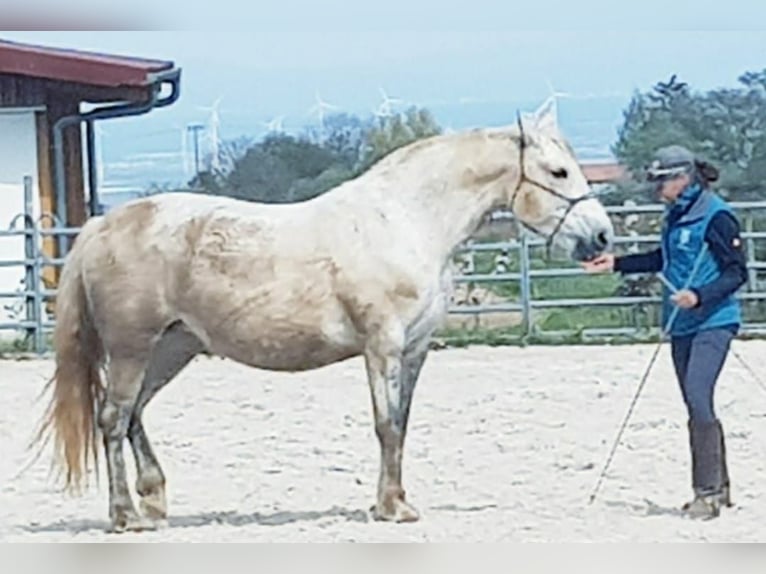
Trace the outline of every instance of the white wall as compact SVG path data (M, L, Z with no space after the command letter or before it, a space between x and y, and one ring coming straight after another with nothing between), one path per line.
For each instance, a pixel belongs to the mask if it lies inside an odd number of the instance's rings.
M33 111L0 108L0 229L6 230L15 216L23 212L24 206L23 179L26 174L33 178L34 213L39 214L39 196L37 188L37 158L35 116ZM24 237L0 237L0 260L24 259ZM14 291L20 287L20 282L24 277L25 271L23 267L0 267L0 292ZM9 321L9 313L4 307L16 303L10 299L0 298L0 323ZM23 227L23 220L18 220L17 225Z

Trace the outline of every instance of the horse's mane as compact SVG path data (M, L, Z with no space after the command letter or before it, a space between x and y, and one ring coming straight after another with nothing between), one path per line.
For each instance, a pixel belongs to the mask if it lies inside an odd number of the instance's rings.
M506 126L501 128L475 128L470 130L446 134L442 133L419 139L398 148L381 158L369 168L370 172L398 167L410 161L415 157L433 150L438 147L451 142L467 144L479 138L516 137Z
M387 154L372 165L369 169L370 172L393 167L406 163L411 160L413 156L418 155L437 146L444 141L445 134L438 134L428 137L419 139L398 148Z

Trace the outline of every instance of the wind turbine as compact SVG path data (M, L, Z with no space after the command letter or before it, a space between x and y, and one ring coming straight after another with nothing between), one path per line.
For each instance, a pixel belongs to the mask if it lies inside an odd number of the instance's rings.
M270 120L266 122L261 123L267 128L267 132L272 133L280 133L284 131L283 126L284 115L279 115L281 116L276 116Z
M220 138L219 134L220 124L219 107L222 97L220 96L213 102L212 106L197 106L198 109L210 112L208 123L207 137L210 153L210 170L217 173L220 169Z
M557 118L558 116L558 98L573 98L574 96L567 92L560 92L555 90L552 84L549 79L546 79L546 83L548 88L549 94L547 101L551 101L553 106L553 110Z
M316 103L309 110L309 114L315 114L318 119L320 130L320 138L324 138L325 128L324 120L325 118L325 110L339 109L339 107L322 100L317 90L315 93L315 99Z
M379 90L383 100L379 107L374 111L376 116L382 118L389 117L393 115L393 104L400 104L405 102L398 98L390 98L382 87Z

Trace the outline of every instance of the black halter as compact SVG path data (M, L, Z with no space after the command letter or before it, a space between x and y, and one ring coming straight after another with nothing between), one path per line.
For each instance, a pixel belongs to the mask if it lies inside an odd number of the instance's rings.
M517 113L517 121L520 132L519 146L520 152L520 158L519 162L520 174L518 182L512 196L510 206L511 211L513 212L516 199L523 183L526 182L549 193L567 204L564 214L560 217L553 231L550 235L546 235L531 225L526 223L516 216L516 218L522 226L536 234L546 239L546 253L550 255L552 243L572 209L579 203L585 200L592 199L596 196L591 192L585 194L576 198L567 197L554 189L544 184L538 182L528 177L525 172L524 161L524 152L527 145L525 140L525 136L520 114Z

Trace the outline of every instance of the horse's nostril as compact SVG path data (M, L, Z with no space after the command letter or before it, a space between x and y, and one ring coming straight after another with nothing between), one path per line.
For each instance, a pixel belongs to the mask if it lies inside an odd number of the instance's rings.
M596 236L597 245L602 248L607 246L609 242L609 238L607 232L605 231L600 231Z

